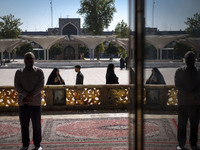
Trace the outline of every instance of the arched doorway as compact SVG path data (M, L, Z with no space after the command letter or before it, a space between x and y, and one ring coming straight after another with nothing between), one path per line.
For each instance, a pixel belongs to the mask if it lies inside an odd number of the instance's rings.
M64 59L67 60L75 60L75 49L73 47L69 46L67 46L64 50Z
M73 25L70 23L68 24L64 27L62 31L62 35L68 35L69 39L70 37L70 35L77 35L77 28Z

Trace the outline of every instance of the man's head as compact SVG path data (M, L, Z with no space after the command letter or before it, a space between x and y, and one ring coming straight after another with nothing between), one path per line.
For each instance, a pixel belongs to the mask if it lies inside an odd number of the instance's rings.
M24 61L26 68L31 69L33 66L35 57L33 53L31 52L27 52L24 56Z
M194 52L190 51L188 51L184 56L186 65L188 66L186 67L194 67L196 59L196 56Z
M76 65L75 68L75 72L80 72L81 66L80 65Z

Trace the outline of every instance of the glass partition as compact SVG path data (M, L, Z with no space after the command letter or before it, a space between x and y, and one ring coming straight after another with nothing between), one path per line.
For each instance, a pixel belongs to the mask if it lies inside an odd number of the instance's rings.
M182 101L196 101L193 97L196 93L191 91L198 90L199 82L195 76L198 74L195 69L187 70L185 65L184 58L185 53L189 51L193 51L197 57L198 61L199 50L199 46L196 45L199 37L199 23L200 14L199 16L200 8L200 1L192 0L191 1L171 0L166 1L160 0L145 0L145 27L144 72L144 109L145 115L144 120L144 149L175 149L179 146L179 148L190 148L192 139L188 138L184 141L185 134L183 130L187 130L187 138L190 134L189 130L189 120L187 123L188 116L191 113L184 113L178 110L185 109L185 112L190 112L190 104L189 102L187 106L182 106ZM181 122L180 115L186 118L185 121ZM199 62L196 62L196 66L199 67ZM176 70L184 65L185 67L178 70ZM187 98L188 91L191 95ZM178 75L180 70L182 75ZM191 108L195 110L196 106ZM198 86L195 86L196 81ZM190 75L192 71L194 74ZM176 77L177 85L175 79ZM185 91L181 93L182 90ZM181 128L186 128L182 130Z

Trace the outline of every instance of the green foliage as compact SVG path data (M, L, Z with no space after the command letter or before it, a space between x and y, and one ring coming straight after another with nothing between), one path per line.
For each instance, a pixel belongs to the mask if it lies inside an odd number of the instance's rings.
M194 16L186 19L188 20L184 23L188 25L189 26L185 29L190 36L193 37L200 37L200 13L197 13L193 15Z
M15 16L11 14L6 16L0 17L0 38L18 38L18 37L21 33L21 29L18 27L22 25L23 24L19 21L21 20L13 17Z
M88 55L89 53L89 49L84 45L79 45L78 52L79 50L80 59L84 59L85 55Z
M121 47L118 48L120 56L121 57L125 59L127 57L127 53L125 49Z
M97 60L101 59L100 58L100 53L104 53L105 49L103 43L99 44L95 49L95 51L97 56Z
M51 47L49 50L49 58L51 59L55 59L57 55L63 54L62 53L62 48L59 44L55 44L52 46Z
M84 45L79 45L79 54L83 54L81 53L88 54L89 53L89 49Z
M115 28L115 31L114 33L116 36L117 34L119 38L128 38L129 36L129 28L127 24L128 23L123 22L125 21L123 20L120 22L119 22Z
M189 51L194 51L194 49L193 49L187 45L182 43L176 43L175 47L174 48L174 58L177 59L183 59L186 52Z
M103 43L99 44L95 49L95 51L99 51L99 53L104 53L105 49Z
M33 52L33 48L30 43L25 43L27 44L23 44L20 48L17 48L16 53L18 56L24 57L25 53L29 52Z
M93 35L102 35L103 33L104 28L106 28L107 29L113 18L113 16L116 11L116 9L114 5L115 0L81 0L80 2L81 8L76 12L78 13L84 17L84 22L83 26L87 32Z
M119 51L118 47L115 46L111 43L109 43L109 44L105 51L107 54L118 54L119 52Z

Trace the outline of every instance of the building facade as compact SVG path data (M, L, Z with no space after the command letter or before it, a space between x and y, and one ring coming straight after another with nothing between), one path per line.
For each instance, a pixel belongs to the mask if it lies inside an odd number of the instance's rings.
M33 36L40 35L63 35L68 36L68 39L70 40L65 40L65 41L58 43L60 44L62 48L62 52L61 54L56 56L56 59L61 60L75 60L80 59L79 49L79 45L82 44L84 44L79 41L77 41L70 39L70 35L82 35L86 34L81 27L81 22L80 18L59 18L59 26L56 28L48 28L48 30L44 32L26 32L28 31L22 32L22 35L35 35ZM156 28L152 28L146 27L145 30L145 34L148 35L170 35L185 34L185 31L160 31ZM105 34L103 35L113 35L114 31L107 31L103 33ZM134 32L130 34L133 34L134 36Z

